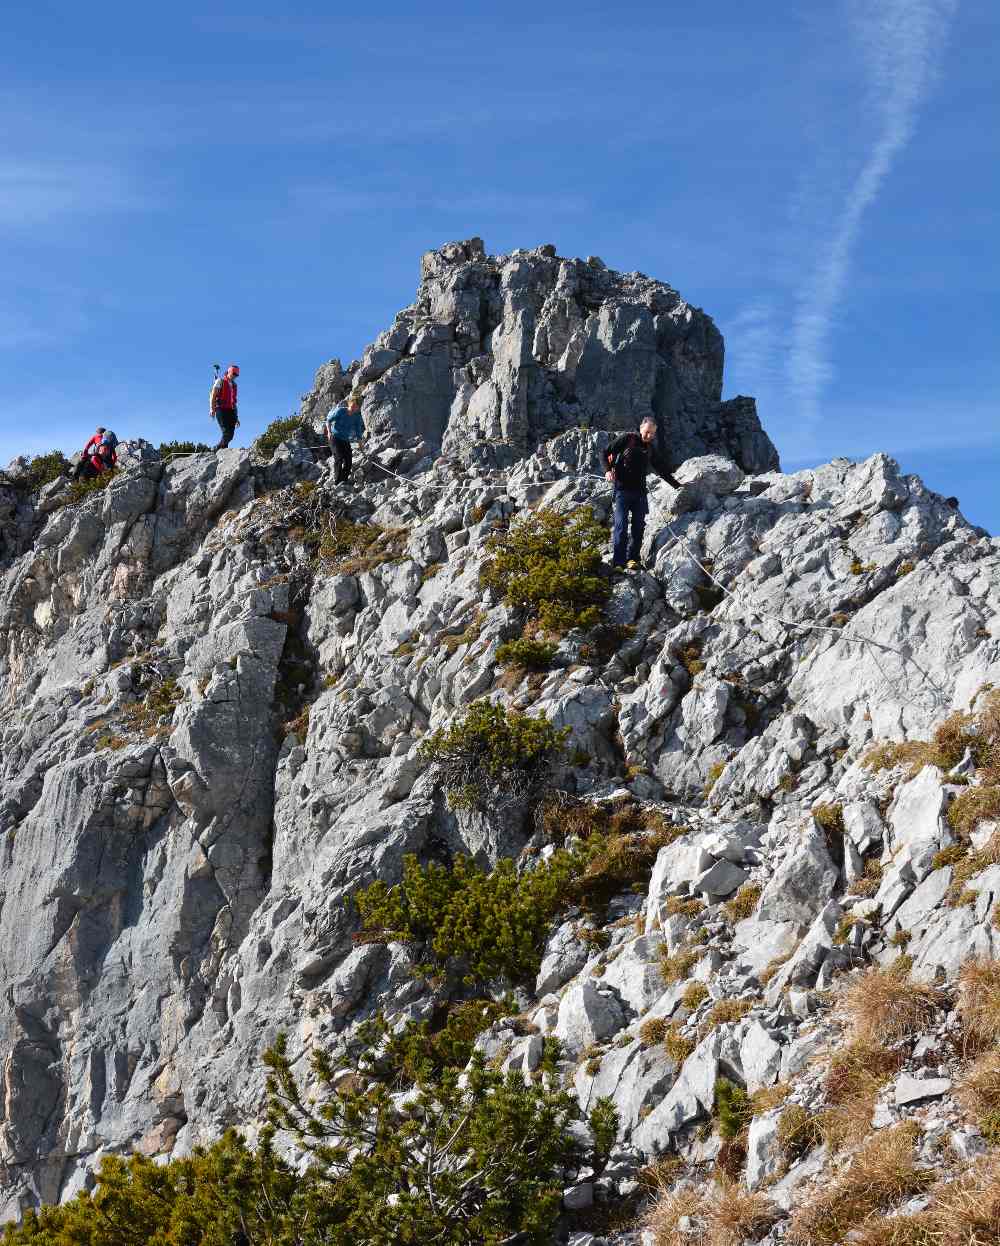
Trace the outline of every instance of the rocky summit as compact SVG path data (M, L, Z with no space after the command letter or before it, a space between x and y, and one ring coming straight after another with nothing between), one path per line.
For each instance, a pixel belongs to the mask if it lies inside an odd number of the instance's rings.
M120 468L101 489L74 489L65 475L35 489L25 460L10 465L0 488L0 836L4 875L0 898L0 1189L5 1219L92 1188L103 1157L136 1152L166 1163L236 1127L253 1144L266 1113L264 1051L282 1031L304 1087L311 1050L341 1051L376 1016L395 1034L434 1033L473 1000L484 1018L466 1037L492 1066L569 1092L585 1157L560 1169L553 1242L839 1242L885 1214L930 1223L1000 1144L1000 1099L980 1072L1000 1034L1000 706L1000 544L884 454L785 475L748 397L721 401L723 341L709 318L660 282L538 249L489 258L476 238L427 254L416 300L356 363L322 365L297 423L252 448L169 458L135 437L120 447ZM653 412L682 489L653 479L642 569L622 577L593 562L612 505L600 455L613 434ZM346 486L314 449L327 406L359 387L369 436ZM458 922L420 928L418 881L454 898L471 877L522 907ZM476 715L494 732L531 729L505 757L481 750L460 776L455 767ZM899 1170L881 1192L852 1195L890 1150ZM401 1120L408 1114L406 1079L393 1084Z

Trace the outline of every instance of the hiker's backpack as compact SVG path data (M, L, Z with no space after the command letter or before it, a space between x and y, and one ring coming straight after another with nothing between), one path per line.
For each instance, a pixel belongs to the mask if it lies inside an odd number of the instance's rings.
M105 430L101 440L101 445L107 445L113 453L116 449L120 441L112 430Z

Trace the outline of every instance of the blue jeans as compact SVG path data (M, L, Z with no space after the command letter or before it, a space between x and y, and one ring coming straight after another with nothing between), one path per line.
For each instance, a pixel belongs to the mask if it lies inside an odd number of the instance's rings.
M648 506L648 498L644 490L624 490L616 485L613 496L614 513L612 544L612 565L617 566L625 566L627 560L639 560ZM631 515L631 541L629 541L629 519Z

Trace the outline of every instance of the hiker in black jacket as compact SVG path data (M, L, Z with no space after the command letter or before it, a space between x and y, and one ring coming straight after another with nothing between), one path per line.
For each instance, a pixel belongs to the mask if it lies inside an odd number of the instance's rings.
M639 431L624 434L609 445L605 455L608 468L605 478L614 485L613 495L614 515L613 529L612 566L618 568L638 568L648 504L646 477L649 471L653 470L676 489L682 487L669 471L655 447L657 427L653 418L645 418L640 425ZM631 515L631 538L629 542L629 519Z

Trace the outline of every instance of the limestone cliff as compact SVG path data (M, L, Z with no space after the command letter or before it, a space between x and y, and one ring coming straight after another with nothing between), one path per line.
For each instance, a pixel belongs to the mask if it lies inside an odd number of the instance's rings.
M894 959L902 930L917 978L950 982L970 954L996 956L1000 866L978 873L957 906L937 854L957 844L944 815L956 782L939 768L873 771L858 763L876 740L918 737L1000 678L1000 546L883 454L784 476L750 406L719 403L723 343L709 320L658 283L536 250L493 261L473 241L430 254L416 304L354 365L322 368L302 426L269 461L241 449L165 462L143 442L129 442L109 487L69 506L64 482L31 496L11 477L0 498L4 545L0 601L0 1060L0 1175L4 1214L74 1193L108 1150L171 1156L260 1116L263 1048L283 1028L295 1053L337 1037L378 1009L395 1024L435 1014L435 987L411 972L419 951L401 943L356 943L352 893L377 878L396 882L404 853L440 859L462 850L484 864L544 846L522 818L453 811L417 752L421 738L485 695L548 717L571 732L559 786L590 801L626 796L690 831L660 852L647 890L614 896L601 938L584 938L578 913L552 928L535 991L522 994L522 1028L501 1022L479 1040L487 1053L532 1070L541 1033L562 1038L564 1075L583 1103L611 1094L623 1120L618 1152L596 1197L633 1195L637 1167L669 1146L700 1163L719 1145L699 1134L720 1071L751 1089L795 1079L800 1102L818 1102L807 1060L836 1032L823 989L858 967ZM497 667L497 646L518 631L518 616L480 586L488 537L536 507L610 513L598 455L609 434L652 408L667 431L685 490L654 484L644 571L614 582L606 621L625 630L611 649L573 631L560 641L548 674L512 679ZM373 436L350 487L334 487L329 464L313 461L311 419L353 382L362 382ZM753 1136L747 1181L760 1183L777 1169L775 1111ZM649 1043L648 1021L674 1022L695 1048L685 1060ZM783 1177L785 1207L818 1166L813 1154ZM663 979L661 956L698 948L678 983ZM817 807L839 807L842 824L835 846L812 816ZM941 1125L978 1146L950 1100ZM728 999L734 1018L703 1028L710 1008ZM723 905L746 886L754 900L741 915ZM884 1106L893 1120L911 1110L899 1095ZM710 993L692 1007L691 979ZM675 900L699 900L697 919Z

